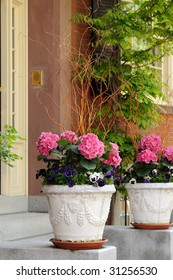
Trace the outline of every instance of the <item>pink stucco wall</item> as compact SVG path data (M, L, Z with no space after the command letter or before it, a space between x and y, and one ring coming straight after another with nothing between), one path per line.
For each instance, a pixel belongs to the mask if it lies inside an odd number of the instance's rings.
M29 135L28 139L29 153L29 172L28 176L29 184L29 195L35 195L40 194L40 182L35 179L36 170L41 168L41 164L36 159L36 146L35 144L39 136L42 131L48 131L57 132L59 128L57 125L52 122L46 113L45 109L41 103L49 109L51 116L58 121L59 115L58 108L52 104L51 97L58 105L59 101L59 80L58 76L59 62L58 58L59 54L58 46L59 34L59 1L53 0L36 0L38 1L28 0L28 12L29 10L28 19L28 51L29 55L28 70L29 106ZM38 87L32 86L32 70L42 70L43 76L43 84Z

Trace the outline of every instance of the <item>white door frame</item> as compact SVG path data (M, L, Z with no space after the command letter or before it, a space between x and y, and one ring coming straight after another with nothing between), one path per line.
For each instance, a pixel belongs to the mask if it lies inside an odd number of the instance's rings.
M2 163L1 172L1 195L0 199L2 200L3 196L12 196L10 197L26 196L28 193L28 147L27 143L28 135L28 16L28 9L27 0L1 0L1 89L2 87L1 96L1 123L2 131L5 124L13 125L17 129L18 133L26 139L25 141L18 141L15 145L14 152L22 156L22 160L16 160L14 169Z

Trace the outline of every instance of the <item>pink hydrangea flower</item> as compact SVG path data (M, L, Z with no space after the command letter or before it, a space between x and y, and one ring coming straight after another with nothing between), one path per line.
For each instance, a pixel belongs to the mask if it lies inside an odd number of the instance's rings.
M137 156L137 161L140 162L144 162L148 164L152 161L155 162L157 162L157 157L155 153L148 149L141 151Z
M62 140L66 139L64 140L69 140L71 144L76 144L78 140L78 138L75 132L70 131L66 131L64 132L60 135L60 139Z
M115 167L119 166L122 160L121 157L120 157L118 152L114 151L113 151L109 153L108 158L109 159L102 159L102 163L103 161L106 165L110 165Z
M167 147L166 149L165 147L164 153L164 157L166 157L168 161L173 162L173 147Z
M78 149L83 156L87 159L89 160L97 157L101 157L103 155L104 151L104 146L103 142L98 139L97 135L96 135L92 133L89 133L81 137L80 138L81 142L78 147Z
M112 145L113 150L118 151L119 149L118 145L115 143L110 142L111 147Z
M143 150L147 149L155 153L156 154L160 153L162 149L161 144L161 138L158 136L154 134L150 135L149 135L142 138L139 143L139 148Z
M48 156L50 151L50 150L55 149L56 149L58 145L57 142L59 140L59 136L50 132L42 132L37 142L36 141L37 148L37 152L45 156Z

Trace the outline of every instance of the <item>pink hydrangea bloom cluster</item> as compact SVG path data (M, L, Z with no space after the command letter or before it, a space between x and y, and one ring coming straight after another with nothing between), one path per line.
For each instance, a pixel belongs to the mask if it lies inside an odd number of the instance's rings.
M140 162L144 162L148 164L152 161L155 162L157 162L157 158L156 154L148 149L146 149L142 151L137 155L137 161Z
M115 167L119 166L122 160L117 151L111 151L108 156L108 159L102 159L102 163L103 162L108 165L114 166Z
M158 161L157 154L160 158L163 155L164 158L173 163L173 147L168 147L164 149L164 151L162 150L161 139L160 137L154 134L146 136L145 136L140 140L138 148L139 147L140 150L142 150L137 156L137 161L140 162L150 163L152 161L154 162Z
M158 136L154 134L150 134L152 135L144 136L140 141L138 147L141 150L137 156L136 160L139 162L144 162L148 164L151 162L157 162L158 160L157 155L162 152L161 138Z
M110 144L113 149L113 150L118 151L119 149L118 145L115 143L110 142Z
M103 155L104 151L104 143L98 139L97 135L96 135L92 133L89 133L85 135L80 137L80 139L81 143L79 144L78 149L83 156L87 159L89 160L93 159L97 157L101 157Z
M60 139L62 140L66 139L64 140L69 140L71 144L76 144L78 140L78 137L75 132L70 131L66 131L64 132L60 135Z
M165 147L164 153L164 157L168 159L167 160L173 163L173 147L167 147L166 149Z
M146 136L145 136L140 140L139 145L139 149L145 150L146 149L147 149L155 153L156 154L160 153L162 149L161 140L162 139L158 136L154 134Z
M42 132L37 142L36 143L37 148L37 152L45 156L48 156L50 151L50 150L55 149L56 149L58 145L57 142L60 139L59 136L50 132Z
M121 157L120 157L118 152L119 148L117 144L115 143L110 142L110 145L112 149L112 151L110 151L108 155L108 159L103 159L102 157L101 161L107 165L110 165L115 167L119 166L122 160Z

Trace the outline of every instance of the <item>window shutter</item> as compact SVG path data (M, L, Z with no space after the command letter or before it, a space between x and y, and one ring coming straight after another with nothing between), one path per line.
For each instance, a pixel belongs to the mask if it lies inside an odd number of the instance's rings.
M105 14L106 10L112 8L117 1L113 0L93 0L93 17L99 17Z
M118 46L110 47L103 47L99 46L95 51L95 58L98 57L106 61L106 60L110 60L111 58L115 59L117 64L121 63L120 62L120 51ZM100 17L104 15L108 9L110 9L116 4L121 2L121 0L93 0L93 5L92 9L93 13L93 18L95 18ZM108 78L107 83L109 85L108 89L106 84L101 81L97 81L93 78L92 84L93 90L95 94L99 94L100 90L104 91L108 94L111 94L112 91L116 90L117 86L119 89L119 80L115 77L111 77L113 78Z

